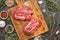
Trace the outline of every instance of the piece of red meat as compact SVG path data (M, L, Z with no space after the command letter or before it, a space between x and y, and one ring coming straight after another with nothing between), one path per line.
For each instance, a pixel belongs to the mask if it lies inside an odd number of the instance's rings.
M31 18L31 20L28 24L24 26L23 31L25 34L32 34L36 31L37 31L38 28L41 27L42 24L41 21L33 18L32 20Z
M15 19L24 20L30 20L31 17L33 13L32 9L27 7L22 7L24 8L17 8L14 13L13 16Z

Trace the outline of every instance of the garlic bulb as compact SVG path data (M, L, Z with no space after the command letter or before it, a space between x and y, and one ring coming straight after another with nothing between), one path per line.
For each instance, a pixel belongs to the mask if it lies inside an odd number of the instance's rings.
M6 24L5 21L1 20L0 21L0 27L5 27Z
M45 13L46 11L46 9L41 10Z
M38 36L33 39L34 40L42 40L41 35Z
M41 0L37 2L40 4L42 4L44 2Z
M27 2L24 2L25 7L26 6L29 6L28 0Z

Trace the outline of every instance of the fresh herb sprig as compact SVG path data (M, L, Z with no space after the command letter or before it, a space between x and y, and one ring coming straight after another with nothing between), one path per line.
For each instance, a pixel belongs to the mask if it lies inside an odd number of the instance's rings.
M53 0L45 0L46 6L47 7L49 11L54 11L52 12L56 11L59 11L60 9L58 4Z
M7 33L5 36L5 40L19 40L19 39L16 33L13 33L9 35Z
M5 0L0 0L0 12L5 6Z

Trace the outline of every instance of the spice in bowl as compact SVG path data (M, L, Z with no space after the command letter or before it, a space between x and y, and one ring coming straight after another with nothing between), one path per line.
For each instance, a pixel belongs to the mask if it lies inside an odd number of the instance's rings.
M9 24L10 25L8 25L5 27L5 31L8 33L12 33L14 30L13 26Z
M1 20L0 21L0 26L1 28L5 27L6 23L5 21Z
M0 15L1 19L7 19L8 18L8 14L7 11L1 11Z
M6 0L5 4L9 7L13 6L14 4L14 0Z

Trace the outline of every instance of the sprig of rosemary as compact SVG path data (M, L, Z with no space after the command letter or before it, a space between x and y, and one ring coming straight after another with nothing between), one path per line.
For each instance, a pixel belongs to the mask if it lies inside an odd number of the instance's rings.
M0 12L5 6L5 0L0 0Z
M52 12L56 11L59 11L60 9L58 4L53 0L45 0L46 6L47 7L49 11L54 11Z
M19 40L17 35L15 34L17 33L13 33L9 35L7 33L5 36L5 40Z

